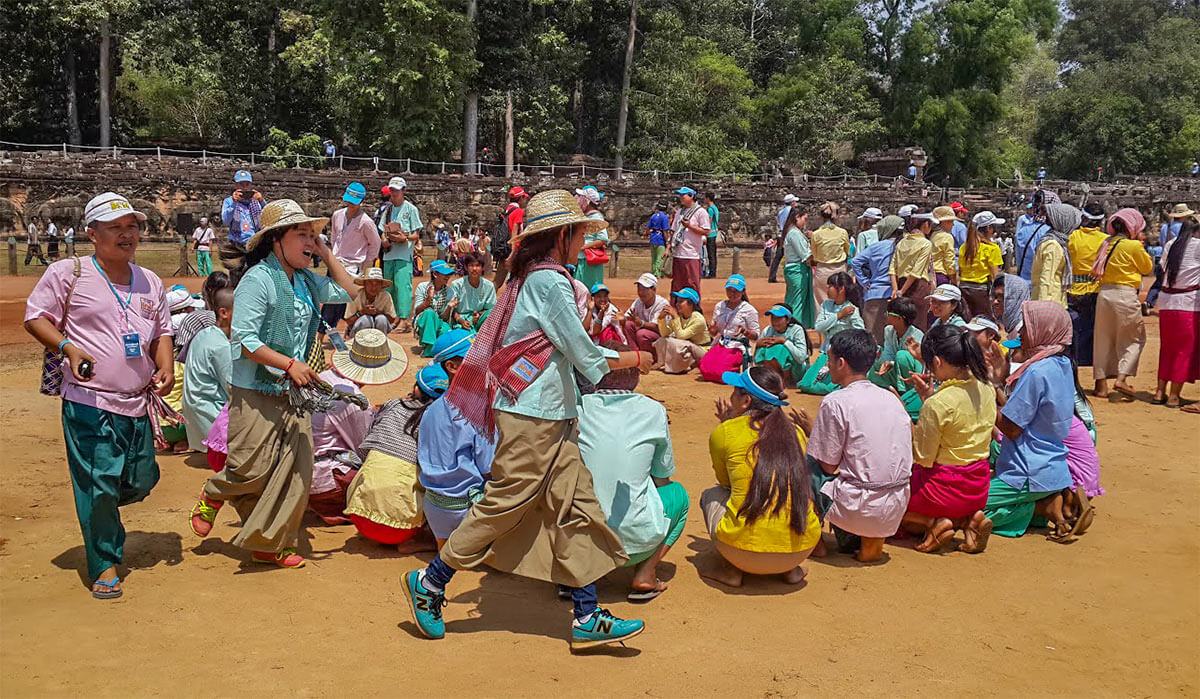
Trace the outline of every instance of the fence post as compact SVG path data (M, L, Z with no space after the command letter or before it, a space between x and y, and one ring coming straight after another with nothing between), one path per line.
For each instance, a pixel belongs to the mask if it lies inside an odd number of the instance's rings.
M17 240L14 236L10 236L7 241L8 247L8 273L13 276L17 275Z
M446 162L442 160L441 165L441 174L444 175L446 174Z
M741 252L740 248L735 246L732 251L731 274L739 274L741 270L740 265L740 256Z
M64 159L68 158L67 144L64 142L62 145L62 150Z
M373 157L373 166L375 172L379 171L379 159L377 156Z
M115 160L117 156L117 148L114 144L112 147L112 155Z
M255 153L252 152L250 155L250 160L252 167L255 163Z
M343 155L339 155L339 168L340 170L344 170L344 157Z
M612 251L609 274L613 278L619 277L620 273L619 258L620 246L616 244L611 246Z
M206 164L207 158L207 151L203 149L202 150L202 162Z
M581 164L581 177L586 177L586 166L585 164Z
M161 151L161 146L156 146L156 150L157 158L161 163L162 158Z
M300 167L300 156L299 154L295 154L295 166L298 170Z
M403 171L407 174L411 174L411 158L406 158L405 165L405 171Z
M553 161L550 165L550 173L551 177L554 177L554 165Z

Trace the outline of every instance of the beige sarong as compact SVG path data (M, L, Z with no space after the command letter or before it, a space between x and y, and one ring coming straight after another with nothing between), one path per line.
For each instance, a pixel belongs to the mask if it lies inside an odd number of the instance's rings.
M657 366L662 368L668 373L674 374L685 373L697 365L700 360L707 352L710 347L700 346L693 342L672 337L665 337L655 340L653 344L655 355L658 359Z
M828 281L829 277L838 272L847 272L847 267L845 263L832 264L816 263L813 268L812 281L814 301L815 306L819 309L824 300L831 298L828 286Z
M574 587L587 586L629 560L616 534L606 524L606 518L594 494L591 475L581 460L574 421L540 419L497 410L495 416L499 435L490 480L486 483L483 499L474 505L438 554L444 562L456 569L473 569L485 564L501 571Z
M1094 379L1099 380L1113 378L1119 375L1133 376L1137 374L1141 352L1146 342L1145 327L1137 290L1127 285L1113 284L1103 284L1100 289L1097 300L1095 319L1093 359Z
M293 411L286 395L272 396L255 391L234 386L230 390L228 453L225 469L209 479L204 490L208 499L230 502L242 518L242 528L232 541L235 545L253 551L274 553L295 545L300 525L307 505L314 463L310 418Z

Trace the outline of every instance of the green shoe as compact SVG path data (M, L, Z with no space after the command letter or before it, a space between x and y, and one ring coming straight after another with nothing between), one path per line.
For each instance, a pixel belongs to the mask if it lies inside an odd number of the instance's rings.
M442 614L442 608L447 604L444 593L428 591L421 583L420 571L411 571L403 577L404 591L410 602L410 606L416 623L422 634L431 639L439 639L444 637L445 626Z
M623 620L614 616L606 610L597 608L586 623L574 622L572 630L571 647L572 651L585 649L616 642L621 642L638 635L644 630L644 623L640 620Z

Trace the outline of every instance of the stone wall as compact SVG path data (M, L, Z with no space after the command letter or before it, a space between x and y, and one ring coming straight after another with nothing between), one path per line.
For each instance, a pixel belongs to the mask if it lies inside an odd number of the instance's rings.
M294 198L313 214L327 215L338 207L346 183L358 179L369 189L368 203L377 201L390 173L281 168L215 159L157 158L153 156L69 155L52 152L0 152L0 234L22 234L28 216L53 217L60 225L78 222L85 202L100 191L113 190L130 197L137 208L151 214L152 231L176 225L181 214L204 216L219 225L222 199L232 190L232 172L242 167L253 171L256 187L269 199ZM406 174L411 200L417 204L426 223L436 218L450 224L491 226L504 207L509 184L519 183L533 192L595 184L607 195L602 209L626 243L640 243L638 235L657 201L672 199L671 190L684 185L715 192L722 213L721 226L737 244L752 244L773 228L783 194L791 192L812 208L826 200L837 201L847 213L841 225L853 227L853 217L868 205L892 211L907 203L934 207L944 198L963 200L973 212L987 207L1011 219L1019 190L1001 189L942 190L917 186L901 186L889 180L818 181L787 177L768 183L649 181L614 181L603 175L599 178L517 176L512 178ZM1078 204L1086 198L1102 200L1110 210L1118 205L1136 205L1152 218L1177 201L1200 201L1200 181L1183 179L1148 179L1129 183L1104 185L1058 182L1047 185L1060 191L1065 201Z

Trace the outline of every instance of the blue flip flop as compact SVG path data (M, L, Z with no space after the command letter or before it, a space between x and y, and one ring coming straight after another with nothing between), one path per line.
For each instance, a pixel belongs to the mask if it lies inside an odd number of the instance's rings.
M114 589L122 580L118 577L110 581L96 580L92 583L108 588L108 591L92 590L92 596L97 599L106 600L120 598L123 594L123 589Z

